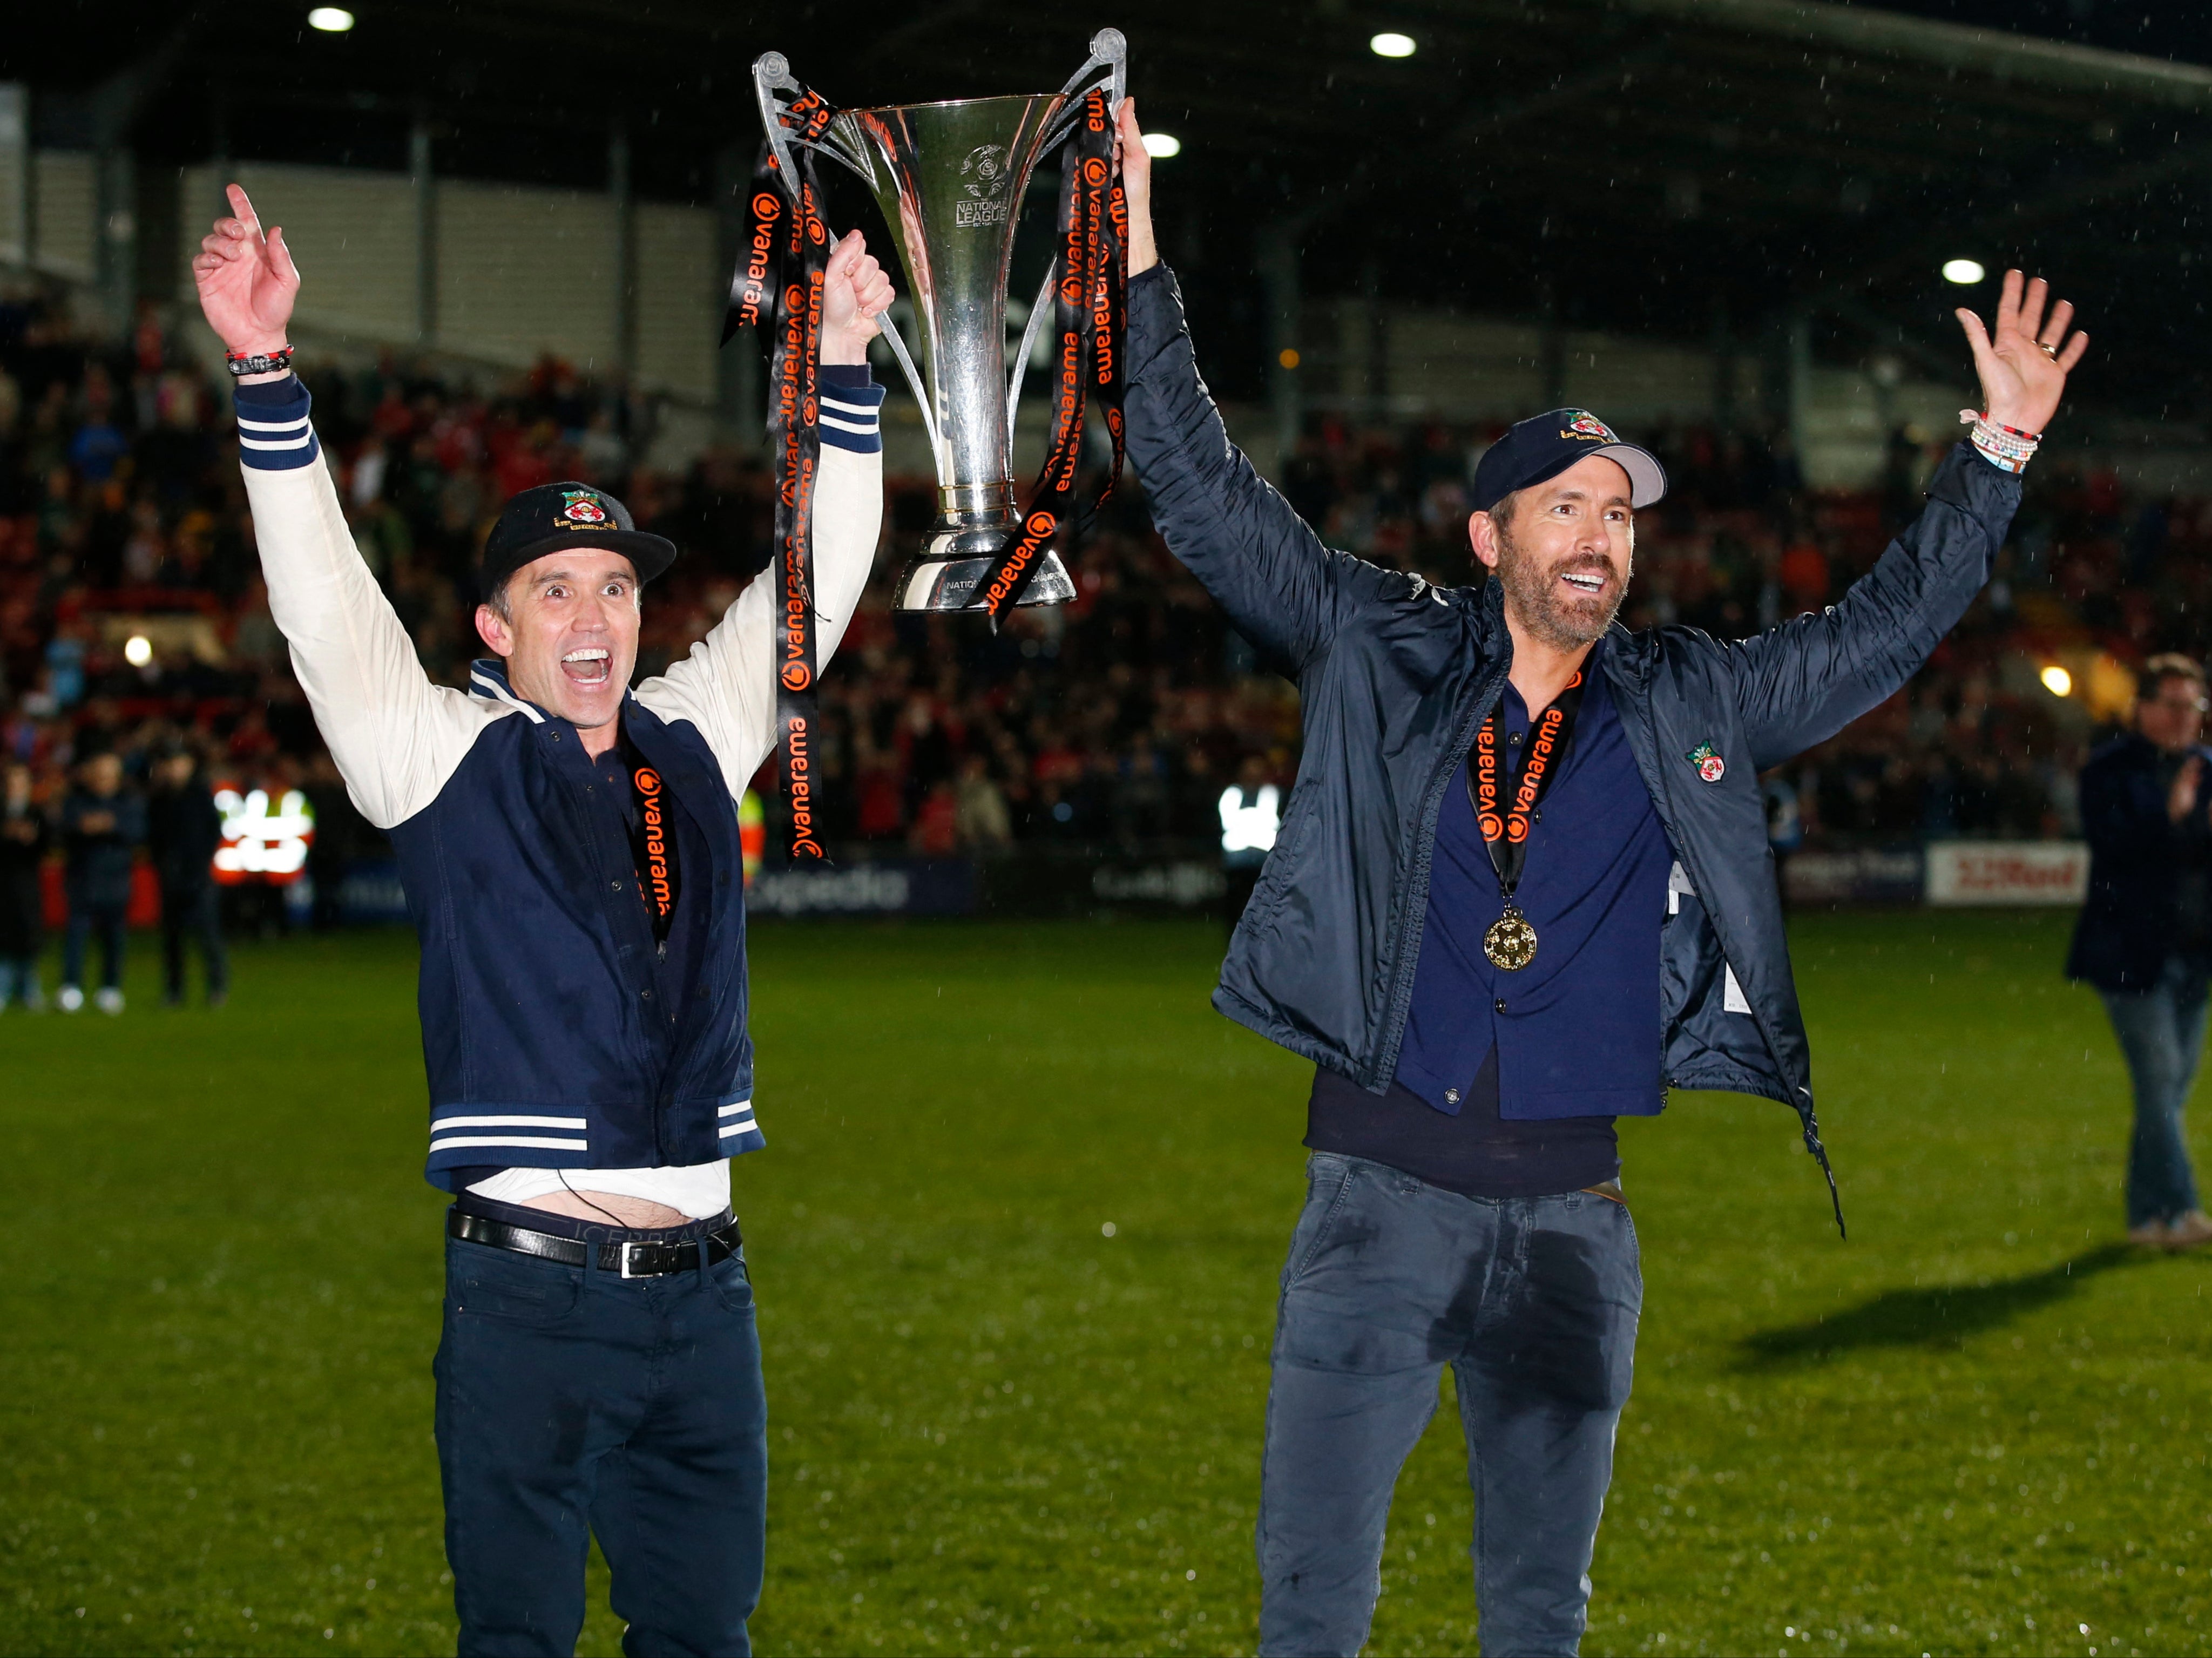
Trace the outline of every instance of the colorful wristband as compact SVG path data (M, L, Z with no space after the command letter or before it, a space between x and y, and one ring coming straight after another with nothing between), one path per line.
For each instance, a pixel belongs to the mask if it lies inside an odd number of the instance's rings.
M2016 476L2021 472L2039 446L2042 434L2027 432L1992 421L1986 416L1970 410L1960 410L1960 422L1973 428L1969 439L1978 452L2000 470Z
M226 351L226 364L229 373L234 377L289 371L295 349L288 343L273 353L246 355Z

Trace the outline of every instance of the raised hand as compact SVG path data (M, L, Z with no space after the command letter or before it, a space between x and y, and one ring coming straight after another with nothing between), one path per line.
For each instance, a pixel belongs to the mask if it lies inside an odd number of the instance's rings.
M1133 98L1124 97L1117 118L1116 143L1128 214L1128 273L1133 276L1157 264L1158 257L1152 228L1151 209L1152 158L1145 148Z
M825 270L821 362L827 364L858 364L865 362L866 344L879 331L877 319L891 305L894 288L878 261L867 252L861 231L850 231L830 252Z
M1983 392L1983 412L1992 421L2025 432L2041 434L2059 405L2067 376L2085 354L2089 337L2084 332L2066 333L2075 314L2072 302L2061 300L2045 314L2050 288L2042 277L2024 282L2022 272L2014 268L2005 272L1993 331L1972 311L1961 307L1956 313L1971 347Z
M279 226L264 235L247 194L234 183L226 191L235 216L217 220L191 264L204 315L229 350L242 355L266 354L283 347L301 279Z

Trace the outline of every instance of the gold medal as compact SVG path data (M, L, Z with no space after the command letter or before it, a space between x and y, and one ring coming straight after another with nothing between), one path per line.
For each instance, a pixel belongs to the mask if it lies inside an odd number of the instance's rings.
M1535 930L1517 908L1509 904L1499 920L1486 931L1482 944L1486 958L1503 971L1517 971L1526 968L1534 960L1539 943Z

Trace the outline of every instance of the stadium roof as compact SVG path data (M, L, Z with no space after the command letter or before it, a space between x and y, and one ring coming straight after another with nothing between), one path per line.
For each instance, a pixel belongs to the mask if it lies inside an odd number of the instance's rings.
M2203 304L2192 291L2212 161L2212 68L1852 7L1785 0L1104 0L1053 12L974 0L732 8L704 0L358 1L356 27L336 36L307 28L305 6L240 0L189 17L143 0L64 12L28 52L22 35L0 49L0 77L31 81L41 141L82 144L125 123L142 155L183 161L215 154L404 167L410 125L429 122L441 171L601 185L610 122L626 127L640 194L708 200L718 150L757 142L747 66L771 46L835 103L855 105L1051 88L1073 70L1095 27L1122 27L1146 125L1176 134L1183 150L1159 168L1164 240L1209 320L1261 361L1255 249L1265 237L1297 249L1308 293L1360 291L1689 339L1772 340L1792 313L1810 312L1835 350L1874 344L1957 369L1954 303L1991 293L1948 286L1937 272L1953 257L2049 270L2081 305L2100 347L2089 395L2142 413L2212 414ZM1412 57L1378 57L1368 40L1385 28L1413 39Z

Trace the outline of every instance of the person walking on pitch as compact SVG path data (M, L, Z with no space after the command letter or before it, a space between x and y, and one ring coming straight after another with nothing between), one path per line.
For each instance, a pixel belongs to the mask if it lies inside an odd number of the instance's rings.
M1984 583L2020 496L2020 475L2087 344L2042 283L2008 273L1993 329L1960 312L1984 400L1970 435L1936 470L1926 509L1839 604L1737 642L1676 627L1632 633L1613 622L1632 573L1634 513L1664 494L1661 465L1587 410L1554 410L1516 424L1478 463L1469 532L1487 584L1451 590L1328 550L1231 443L1199 375L1176 283L1153 246L1148 159L1128 103L1120 132L1130 216L1128 449L1163 537L1266 659L1300 685L1305 744L1278 837L1224 963L1216 1007L1317 1065L1309 1109L1310 1190L1282 1277L1257 1525L1262 1654L1352 1654L1368 1636L1392 1486L1453 1368L1477 1502L1473 1558L1485 1653L1572 1654L1584 1628L1593 1549L1631 1369L1643 1287L1635 1233L1619 1178L1614 1119L1656 1113L1674 1086L1762 1094L1796 1108L1808 1148L1825 1167L1758 776L1888 698L1924 660Z
M2091 856L2090 884L2067 964L2068 977L2093 985L2103 1000L2131 1077L2135 1106L2124 1193L2128 1237L2136 1243L2179 1251L2212 1242L2212 1219L2202 1210L2183 1132L2183 1113L2203 1054L2212 954L2212 754L2202 740L2207 702L2204 670L2187 656L2153 656L2140 673L2133 731L2098 750L2081 771L2078 802Z
M572 482L527 489L507 501L483 550L477 626L492 655L473 665L468 693L434 684L351 540L285 336L300 279L279 228L264 234L243 191L230 188L234 216L218 221L193 264L202 304L237 374L241 459L274 616L354 803L391 836L422 946L420 1011L429 1084L428 1181L452 1193L435 1418L461 1653L568 1654L582 1625L587 1540L598 1536L630 1653L743 1655L762 1582L766 1477L765 1406L751 1289L731 1206L730 1157L763 1145L752 1106L738 798L772 744L780 601L772 581L754 581L689 656L633 689L642 589L678 556L603 489ZM826 662L854 613L876 551L881 513L879 401L864 359L890 286L856 233L831 250L819 294L820 457L810 477L819 658Z

